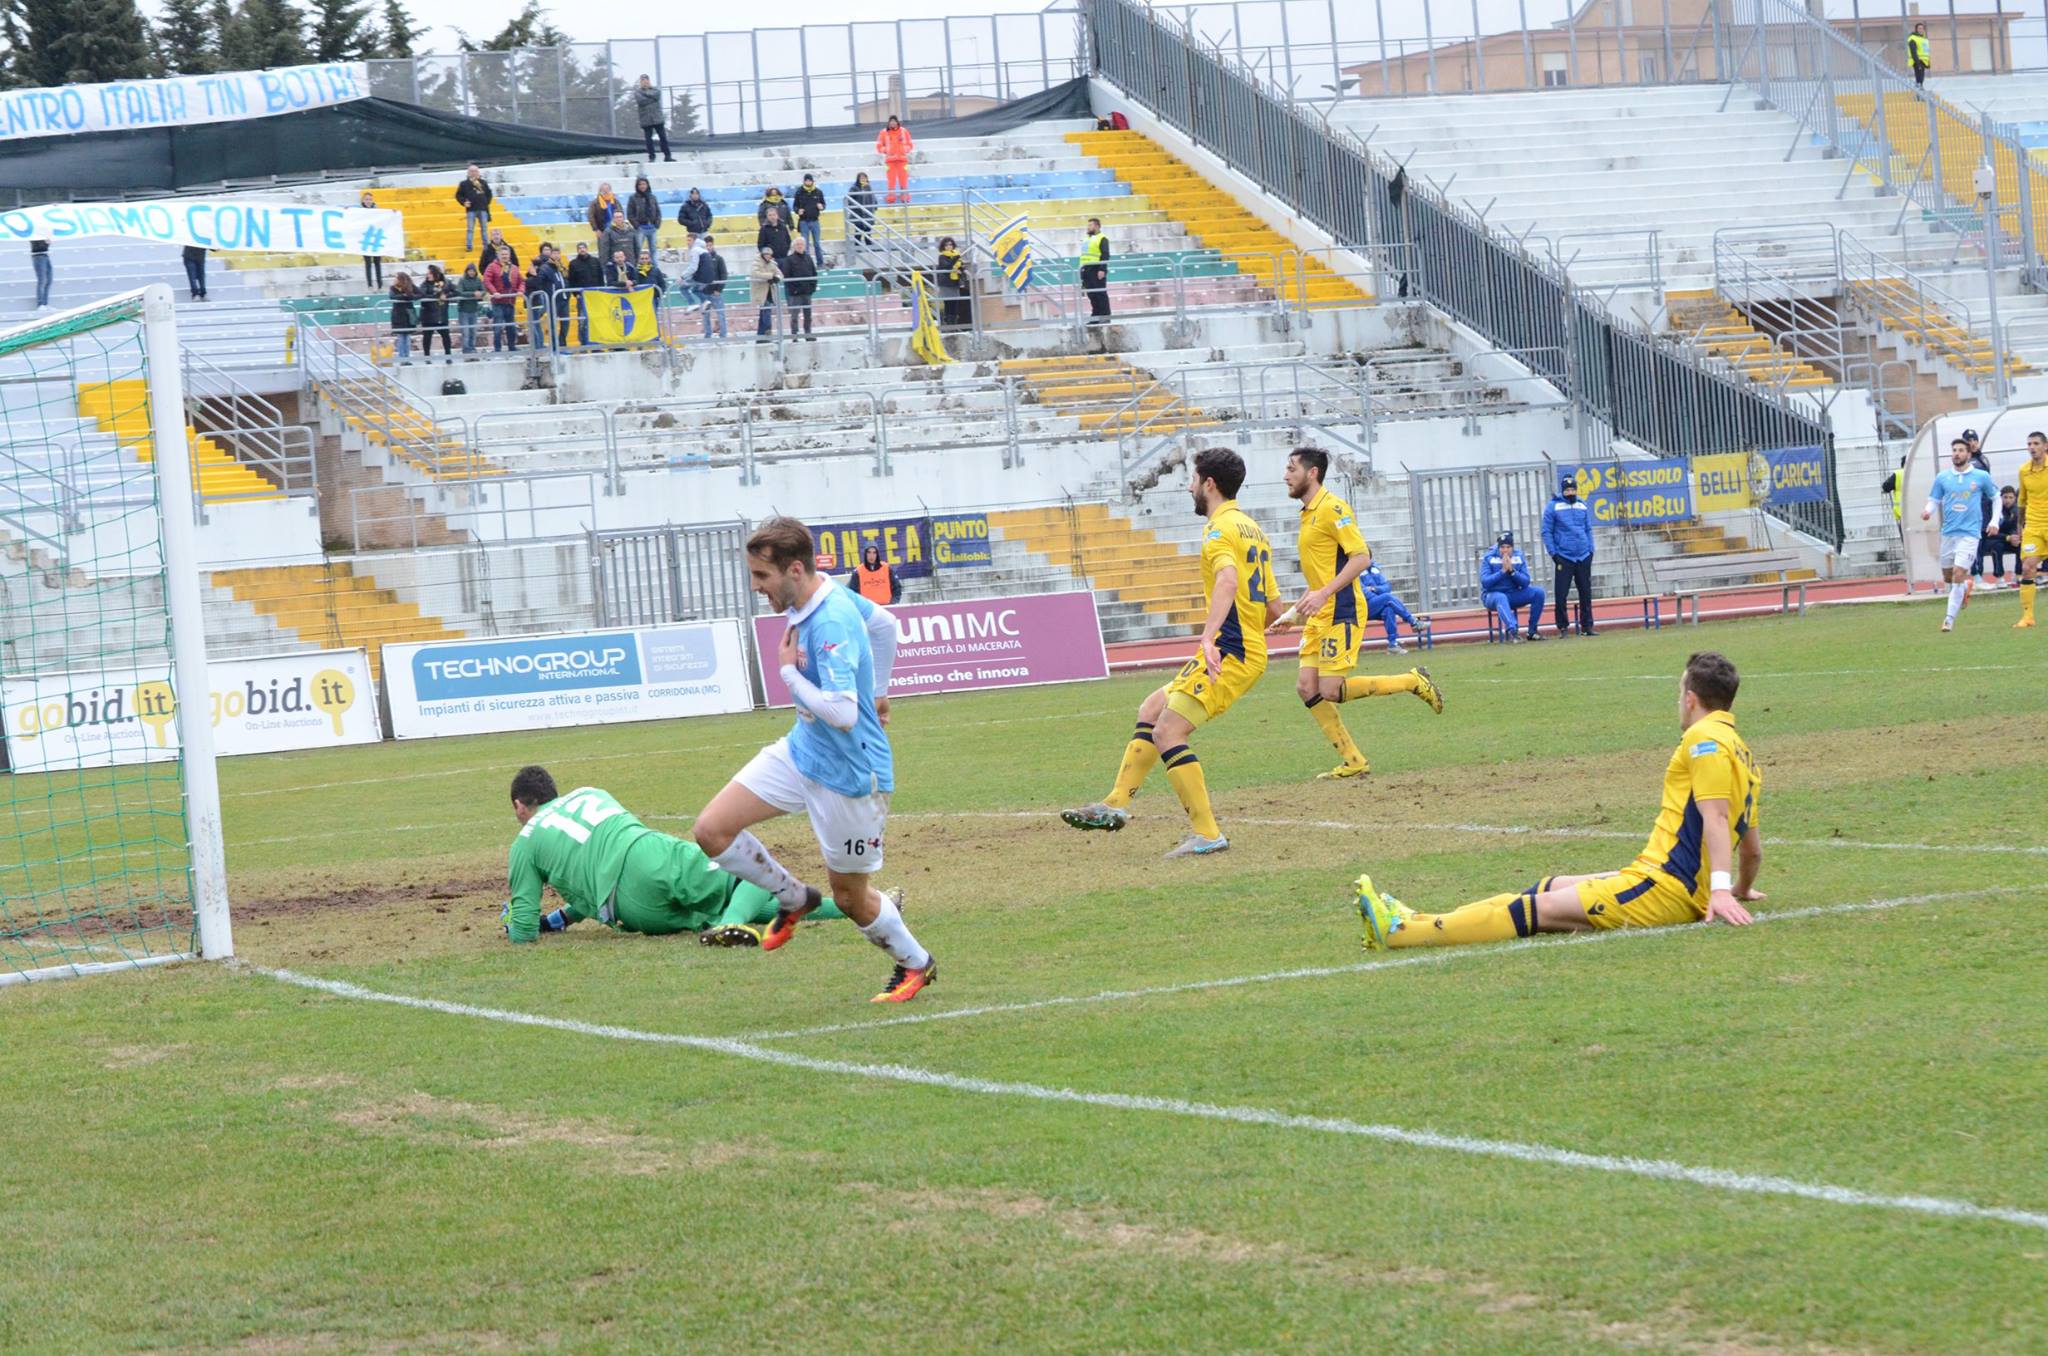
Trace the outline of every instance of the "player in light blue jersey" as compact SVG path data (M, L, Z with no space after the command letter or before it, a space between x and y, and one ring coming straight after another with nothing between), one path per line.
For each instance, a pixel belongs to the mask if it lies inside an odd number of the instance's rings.
M776 895L780 908L762 943L763 950L777 950L793 937L796 923L823 901L820 892L796 879L750 832L750 827L782 814L805 813L822 850L835 904L897 962L889 983L874 1002L906 1002L937 978L934 959L910 932L894 902L871 887L870 877L882 867L885 826L894 780L893 756L884 726L887 713L886 686L893 662L894 622L886 610L863 602L816 571L814 542L807 526L782 516L762 524L746 543L752 585L787 622L777 651L781 678L792 694L798 720L787 737L763 749L695 818L696 843L723 869ZM879 662L875 637L886 628L888 662Z
M1936 476L1921 518L1926 522L1938 512L1941 517L1939 563L1949 588L1949 601L1941 629L1945 633L1953 631L1957 616L1968 601L1971 585L1970 571L1977 558L1979 544L1986 521L1997 514L1998 490L1988 471L1972 466L1970 444L1961 437L1951 442L1952 466Z

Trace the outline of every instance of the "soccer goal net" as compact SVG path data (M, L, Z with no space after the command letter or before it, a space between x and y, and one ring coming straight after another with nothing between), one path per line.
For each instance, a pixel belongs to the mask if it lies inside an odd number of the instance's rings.
M174 308L168 288L156 286L0 332L0 718L4 718L4 771L0 771L0 986L231 953L195 535L195 491L185 418Z

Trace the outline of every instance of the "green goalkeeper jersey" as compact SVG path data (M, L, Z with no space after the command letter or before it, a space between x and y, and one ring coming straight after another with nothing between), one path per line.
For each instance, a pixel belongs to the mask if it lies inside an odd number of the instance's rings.
M596 917L617 886L630 847L651 831L604 790L586 787L570 791L536 810L510 846L508 868L510 899L506 916L507 934L513 942L531 942L539 936L542 887L551 885L577 917Z

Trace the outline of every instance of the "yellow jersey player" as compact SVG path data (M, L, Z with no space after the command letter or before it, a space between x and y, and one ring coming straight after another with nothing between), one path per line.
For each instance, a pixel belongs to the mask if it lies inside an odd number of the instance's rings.
M1377 889L1368 875L1355 883L1366 949L1463 944L1531 936L1535 933L1676 925L1712 919L1743 926L1752 920L1743 903L1766 897L1753 887L1762 863L1759 817L1760 771L1736 728L1731 708L1740 682L1735 666L1723 655L1708 652L1692 654L1682 677L1678 704L1683 736L1665 771L1659 815L1643 853L1621 871L1595 875L1546 877L1520 892L1499 894L1443 914L1420 914Z
M1441 714L1443 701L1427 670L1419 667L1399 675L1346 677L1355 668L1368 608L1358 579L1372 561L1349 504L1323 486L1330 455L1318 447L1299 447L1289 455L1284 478L1289 495L1301 504L1297 549L1309 592L1268 629L1281 630L1298 618L1306 620L1299 655L1297 693L1340 757L1340 764L1319 779L1346 779L1370 772L1370 763L1345 728L1335 704L1363 697L1413 693Z
M2015 624L2016 629L2035 627L2034 612L2038 569L2044 557L2048 557L2048 435L2038 431L2028 434L2027 445L2031 460L2019 470L2017 502L2021 526L2020 561L2020 585L2021 617Z
M1247 472L1240 456L1226 449L1205 449L1194 454L1190 488L1196 513L1208 519L1199 559L1208 606L1199 649L1171 682L1149 695L1140 706L1135 731L1126 748L1112 791L1100 802L1061 813L1062 820L1074 828L1115 831L1129 823L1131 801L1154 764L1164 762L1167 777L1188 816L1190 831L1168 858L1219 853L1230 846L1213 815L1202 767L1187 743L1197 727L1221 715L1251 688L1266 669L1265 615L1274 593L1269 544L1262 530L1234 501Z

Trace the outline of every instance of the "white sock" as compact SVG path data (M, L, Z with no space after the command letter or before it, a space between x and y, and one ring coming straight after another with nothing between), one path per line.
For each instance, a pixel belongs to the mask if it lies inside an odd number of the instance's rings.
M712 861L727 872L774 894L785 909L801 909L808 900L808 888L771 856L751 832L742 830L726 850L712 857Z
M1961 610L1966 589L1966 584L1959 582L1951 585L1947 612L1947 616L1950 621L1954 620Z
M931 957L910 932L894 902L884 895L875 921L859 929L867 939L890 954L898 963L912 969L922 969L930 964Z

